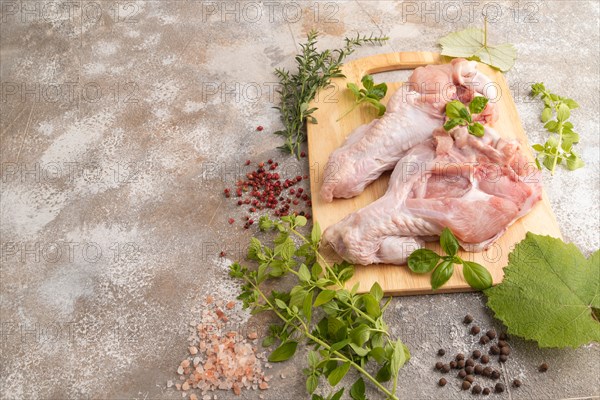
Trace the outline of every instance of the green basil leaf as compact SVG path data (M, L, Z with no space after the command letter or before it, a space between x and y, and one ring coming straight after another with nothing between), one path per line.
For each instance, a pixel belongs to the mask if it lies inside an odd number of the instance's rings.
M563 99L564 103L571 109L578 108L579 106L579 104L575 101L571 99Z
M349 362L345 362L332 371L327 378L329 382L332 387L335 386L341 381L348 371L351 365Z
M478 114L482 112L485 108L489 100L487 97L481 96L475 96L469 105L469 109L472 114Z
M317 296L313 305L313 307L318 307L330 301L334 298L336 292L333 290L322 290Z
M567 120L570 116L570 111L569 107L565 104L560 104L557 111L557 120L561 122L563 122Z
M331 345L330 349L332 353L333 352L338 351L342 349L351 342L349 341L351 340L347 339L339 342L337 342Z
M493 281L492 277L490 273L486 268L479 264L474 262L464 261L463 259L463 274L465 279L469 285L475 289L479 290L483 290L488 288L493 285Z
M306 389L309 394L311 394L317 389L318 385L318 379L316 376L312 375L311 375L307 378L306 385Z
M310 350L308 354L308 363L311 368L316 368L320 360L319 356L317 352Z
M429 249L418 249L409 255L407 264L412 271L419 274L426 273L432 271L440 260L440 256L431 250Z
M329 400L340 400L344 392L344 388L342 388L332 396Z
M352 91L352 92L357 99L358 97L359 99L360 95L359 89L357 85L353 83L347 83L347 88Z
M298 271L299 279L304 282L306 282L310 281L311 277L311 274L308 268L305 264L301 264L301 265Z
M367 74L361 79L361 82L366 90L369 91L373 89L374 85L374 81L372 76Z
M365 348L359 346L354 343L349 343L349 345L357 356L358 355L360 357L364 357L369 354L369 349Z
M466 120L470 123L472 122L472 118L469 112L466 107L461 109L460 108L459 113L460 117Z
M454 118L450 119L445 123L443 127L446 131L450 131L451 130L455 127L459 125L464 125L466 121L460 118Z
M574 153L572 153L567 157L566 162L567 168L570 170L575 170L584 166L585 165L584 161L580 158Z
M383 364L385 362L386 358L385 350L381 347L374 347L369 353L372 358L376 360L379 364Z
M390 362L390 366L391 372L395 375L404 364L406 362L405 347L399 338L395 344L393 354Z
M370 331L369 327L365 324L361 324L349 332L349 337L353 340L351 341L359 346L363 346L369 339L370 335Z
M297 347L298 343L294 341L289 341L283 343L269 355L268 360L271 362L280 362L285 361L291 358L295 354Z
M434 271L431 277L431 285L433 290L436 290L445 284L449 280L452 275L454 271L454 264L450 261L443 261Z
M373 318L377 318L381 315L381 311L379 303L371 294L364 294L363 296L362 294L362 299L365 306L366 311L369 316Z
M300 215L299 215L295 217L295 221L297 226L305 226L307 222L307 220L304 216Z
M481 124L477 122L475 124L469 125L468 130L471 135L478 137L483 137L484 135L484 126Z
M308 321L310 322L312 315L312 310L313 292L309 292L304 299L302 306L303 313L307 320Z
M549 107L545 107L541 115L541 121L544 123L548 122L552 117L552 109Z
M286 309L287 308L287 304L283 301L280 299L275 299L275 302L278 307L282 309Z
M378 371L376 375L376 380L379 382L386 382L390 380L392 375L391 372L389 363L385 363Z
M558 122L551 120L553 121L548 121L544 126L548 131L553 132L557 132L558 126Z
M363 378L359 377L352 386L350 390L350 397L354 400L366 400L365 390L366 390L365 384Z
M370 290L370 294L378 301L382 301L381 300L383 297L384 293L381 287L378 282L375 282L372 286Z
M320 242L321 236L321 230L319 225L318 222L314 221L311 233L311 242L315 245L316 245Z
M446 109L446 114L450 119L457 118L465 118L461 116L461 111L459 110L463 110L467 111L465 105L461 102L457 100L454 100L447 103L446 106L445 111Z
M456 238L452 232L446 226L442 232L440 236L440 244L445 253L450 256L455 256L457 253L459 248L459 244Z

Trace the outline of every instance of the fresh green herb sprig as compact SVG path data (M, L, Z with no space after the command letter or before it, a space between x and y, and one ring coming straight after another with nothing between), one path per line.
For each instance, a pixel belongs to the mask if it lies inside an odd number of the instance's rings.
M387 108L379 101L384 98L387 92L388 88L386 83L382 83L375 85L372 75L365 75L361 80L364 88L360 90L357 85L351 82L347 83L347 87L354 95L355 101L352 107L336 120L336 122L340 120L354 110L361 104L366 102L376 108L378 112L378 116L382 116L385 112Z
M477 263L464 260L457 256L459 245L458 241L451 231L446 227L440 236L440 244L443 250L447 255L441 256L429 249L419 249L413 252L408 258L408 266L413 272L421 274L428 273L432 271L431 282L432 289L436 290L442 286L450 279L454 272L454 264L462 264L464 277L468 284L475 289L479 290L483 290L492 286L493 282L492 277L488 270L483 266Z
M317 123L316 118L312 115L317 108L309 108L309 102L315 98L318 90L327 87L330 83L332 78L342 77L341 68L345 59L354 52L356 48L366 44L376 44L381 45L390 38L381 36L363 36L359 34L353 38L345 38L345 45L341 49L318 51L316 47L318 35L317 31L310 31L307 37L307 42L300 44L301 52L295 56L297 71L293 73L284 69L275 69L275 74L279 80L280 87L277 91L280 96L279 105L275 108L279 110L284 128L273 133L285 137L285 143L279 148L300 157L300 144L306 140L306 121Z
M391 297L382 305L383 291L377 282L372 286L369 293L357 294L358 284L348 291L344 285L353 275L354 268L346 262L329 264L318 251L321 233L318 223L314 223L310 236L305 236L297 230L308 222L304 216L287 216L275 221L264 216L259 219L260 230L274 230L278 233L273 242L273 247L267 246L255 238L251 239L247 258L258 263L258 269L250 269L237 263L230 265L230 276L244 281L239 297L245 308L250 308L253 314L271 311L281 322L271 325L262 346L268 347L278 341L278 347L269 355L269 362L280 362L290 359L295 353L299 344L303 341L314 348L308 354L308 366L303 372L307 376L306 389L312 395L323 376L334 388L352 367L361 375L352 387L350 394L354 400L365 399L363 378L371 382L389 399L396 399L397 378L399 370L410 357L408 350L401 340L393 340L382 314L390 303ZM290 291L269 291L264 288L271 281L285 276L294 277L295 284ZM372 359L380 365L375 377L367 371L367 365ZM382 384L390 379L393 383L390 389ZM338 392L328 398L338 398ZM302 243L298 246L294 238ZM323 398L315 395L314 400Z
M484 128L482 124L478 122L473 122L472 118L472 114L479 114L484 110L488 102L488 98L481 96L476 96L470 103L468 108L461 102L457 100L450 101L446 105L446 115L449 120L444 125L444 130L449 131L457 126L467 126L468 132L477 137L482 137L484 134Z
M531 86L531 96L534 98L541 98L544 103L544 109L541 115L541 121L546 124L544 126L551 134L547 141L543 144L536 144L531 147L538 153L536 157L536 163L539 169L542 169L542 165L549 170L553 176L557 165L565 164L568 170L574 170L584 166L584 162L573 149L574 144L579 143L579 135L573 129L573 124L567 120L570 118L570 110L580 107L578 103L572 99L563 97L550 92L546 89L543 83L536 83Z

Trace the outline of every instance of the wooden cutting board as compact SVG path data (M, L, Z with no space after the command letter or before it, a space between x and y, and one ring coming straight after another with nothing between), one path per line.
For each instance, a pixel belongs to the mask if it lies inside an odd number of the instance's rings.
M343 65L343 72L346 77L334 79L331 87L323 89L311 104L319 109L314 114L319 124L308 124L308 139L313 215L323 230L355 211L367 205L383 195L387 188L389 172L367 187L361 195L351 199L336 199L331 203L323 202L319 195L325 165L331 152L343 144L346 138L356 127L369 122L377 116L374 108L363 105L336 123L337 118L353 104L353 95L346 88L347 81L359 84L363 75L402 69L414 69L420 66L450 62L445 58L436 53L422 52L402 52L377 55L353 61ZM460 253L461 258L481 263L489 269L496 285L503 279L503 267L507 265L508 255L516 243L523 239L527 231L561 238L561 233L545 192L542 201L538 202L528 215L513 224L503 236L486 251L479 253ZM351 288L356 282L360 283L359 293L368 291L374 282L378 282L387 295L433 294L430 284L430 274L418 275L411 272L406 266L376 264L367 266L356 266L355 277L346 285ZM498 100L500 118L494 126L503 137L519 140L533 161L533 156L506 81L501 73L479 62L478 69L497 83L501 94ZM471 291L471 287L463 279L461 266L455 265L455 273L448 283L434 293ZM388 86L388 94L383 101L384 105L392 94L400 87L401 83L386 82ZM329 246L324 246L323 251L330 260L340 260ZM431 243L426 246L441 254L438 243Z

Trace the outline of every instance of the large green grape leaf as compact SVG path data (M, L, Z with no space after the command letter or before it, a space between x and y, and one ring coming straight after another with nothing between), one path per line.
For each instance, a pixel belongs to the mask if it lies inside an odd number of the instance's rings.
M575 245L567 244L555 238L527 233L526 238L518 244L509 256L509 264L504 270L505 275L502 283L485 291L488 298L488 305L507 327L509 333L536 341L540 347L576 347L593 341L600 342L600 251L596 251L589 259L585 258Z
M491 45L487 44L486 36L483 30L476 28L468 28L461 31L451 33L440 39L439 43L442 47L442 55L453 57L460 57L480 61L504 72L509 70L513 66L516 59L516 49L512 44L508 43L497 45Z

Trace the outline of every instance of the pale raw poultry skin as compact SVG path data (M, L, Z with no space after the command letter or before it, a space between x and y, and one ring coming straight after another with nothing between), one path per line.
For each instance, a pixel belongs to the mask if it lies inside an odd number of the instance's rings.
M462 59L454 59L450 64L432 65L415 69L408 82L401 87L389 100L386 112L382 118L361 126L351 133L344 144L333 152L330 156L323 175L324 179L320 194L324 201L330 202L335 198L351 198L363 192L366 186L375 180L384 172L392 169L406 151L430 137L433 130L444 123L445 113L445 105L448 101L459 98L464 102L468 102L476 95L484 94L494 99L497 94L496 89L489 78L482 73L477 71L475 62ZM489 102L485 110L474 119L490 122L497 118L494 103Z
M437 237L446 226L455 234L464 250L480 252L500 237L512 223L527 213L542 196L540 173L526 158L520 149L519 142L502 140L492 128L486 127L484 138L477 138L469 134L464 126L452 130L452 136L439 127L434 132L433 137L413 147L397 164L392 174L387 192L378 200L329 227L324 233L324 242L329 243L343 259L356 264L366 265L378 263L405 264L408 256L415 250L423 246L422 238Z

